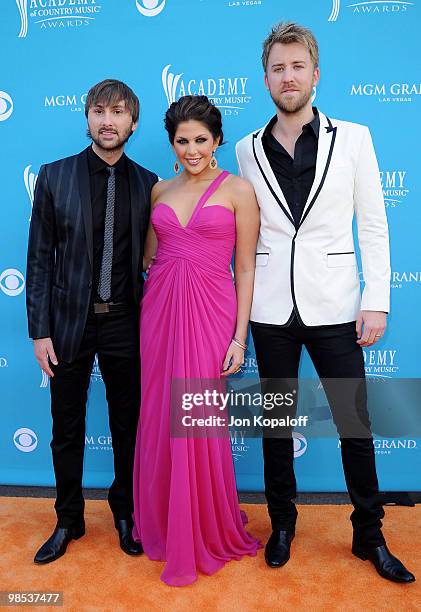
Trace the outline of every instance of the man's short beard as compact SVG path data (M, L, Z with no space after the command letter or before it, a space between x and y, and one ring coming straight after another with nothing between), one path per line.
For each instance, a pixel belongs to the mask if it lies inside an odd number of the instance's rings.
M88 127L86 133L87 137L91 139L98 147L106 151L113 151L117 150L121 148L127 143L131 136L132 136L133 132L130 127L130 129L127 133L123 139L119 140L117 144L111 147L105 147L101 144L99 140L94 137L91 133L89 127Z
M293 114L298 112L302 110L307 104L311 98L312 94L312 87L308 93L309 94L305 93L300 99L296 100L294 107L289 107L283 104L280 97L276 98L271 94L272 99L275 104L280 111L286 114Z

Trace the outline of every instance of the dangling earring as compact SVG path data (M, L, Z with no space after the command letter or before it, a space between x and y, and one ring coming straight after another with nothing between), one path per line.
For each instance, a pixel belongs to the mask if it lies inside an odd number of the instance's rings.
M177 158L176 160L173 167L175 175L176 173L177 175L180 171L180 164Z
M218 163L216 158L215 157L215 150L212 154L211 161L210 159L209 165L210 169L214 170L218 167Z

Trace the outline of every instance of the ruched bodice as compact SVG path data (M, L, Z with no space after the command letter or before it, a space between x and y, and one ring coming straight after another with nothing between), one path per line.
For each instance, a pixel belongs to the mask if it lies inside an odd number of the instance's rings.
M232 211L222 205L200 206L200 203L185 227L181 225L174 210L165 203L160 202L155 207L152 213L152 223L158 239L158 249L154 266L158 266L168 263L169 260L184 259L206 271L223 275L230 275L230 264L235 243L235 217Z

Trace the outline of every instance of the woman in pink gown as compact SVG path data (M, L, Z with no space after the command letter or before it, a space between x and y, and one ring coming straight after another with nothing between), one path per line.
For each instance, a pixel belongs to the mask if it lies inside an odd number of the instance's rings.
M171 384L174 379L218 379L238 371L243 361L254 279L255 252L259 223L258 209L253 189L246 181L216 167L214 152L223 139L220 111L204 96L185 96L168 108L165 124L179 164L184 167L183 173L171 180L157 183L152 192L151 222L145 248L145 267L150 267L141 308L140 334L142 369L141 381L142 399L136 446L134 477L134 538L141 543L149 559L167 561L161 579L169 585L180 586L195 582L198 571L208 574L214 573L230 560L256 554L259 543L245 531L239 507L229 436L196 437L171 435L170 400ZM235 288L229 267L235 247Z

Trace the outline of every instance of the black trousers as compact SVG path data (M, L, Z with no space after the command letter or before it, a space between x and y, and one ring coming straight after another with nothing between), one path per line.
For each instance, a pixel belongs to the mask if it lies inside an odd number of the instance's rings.
M379 493L374 450L367 407L364 364L362 349L356 342L355 322L338 325L319 327L304 327L294 318L291 324L285 327L251 324L260 376L272 391L291 387L291 382L295 380L298 388L298 370L302 347L306 347L323 385L341 442L342 461L347 488L354 507L351 517L354 533L361 543L373 547L385 544L381 530L384 513ZM293 442L291 430L281 437L263 436L265 491L273 529L294 530L297 512L293 501L296 496L296 482L293 466ZM349 379L340 386L338 379ZM295 413L297 401L291 410Z
M131 520L133 509L133 469L136 432L140 406L140 370L138 314L134 311L89 314L80 349L76 359L70 363L59 361L57 366L51 365L55 375L50 381L53 432L51 445L56 482L57 496L55 506L59 526L68 527L83 522L84 502L82 491L83 464L85 443L85 423L87 395L94 358L97 352L99 367L105 384L114 457L114 480L109 490L108 499L114 518Z

